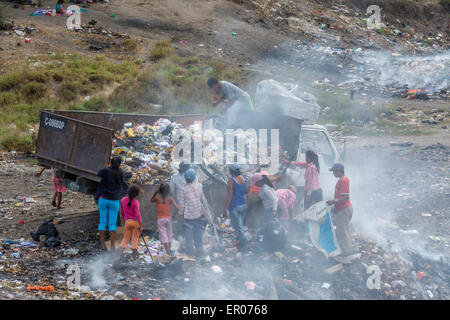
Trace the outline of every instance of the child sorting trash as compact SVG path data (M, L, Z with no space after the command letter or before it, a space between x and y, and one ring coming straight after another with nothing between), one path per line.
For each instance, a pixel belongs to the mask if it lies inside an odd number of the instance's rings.
M63 184L63 173L61 170L57 170L53 168L52 169L52 180L54 185L54 189L55 191L51 202L52 206L57 207L58 210L64 208L61 206L62 198L62 194L67 191L66 190ZM35 177L38 178L41 176L46 167L43 167L41 171L37 173L35 173Z
M139 236L142 231L142 219L139 207L139 201L135 198L139 197L140 189L137 185L132 185L128 191L128 196L122 199L120 205L120 213L125 222L124 232L124 236L118 251L118 261L123 252L128 246L131 237L132 260L136 260L137 256L137 252L138 246Z
M154 194L151 199L151 202L156 203L157 217L157 221L158 229L160 240L163 243L166 253L171 256L171 244L173 236L173 230L171 212L171 206L173 205L178 212L178 206L171 196L169 195L171 187L167 184L162 184Z

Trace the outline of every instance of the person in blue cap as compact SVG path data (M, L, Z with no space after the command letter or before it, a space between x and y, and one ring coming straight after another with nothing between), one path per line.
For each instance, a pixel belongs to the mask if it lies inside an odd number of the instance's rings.
M192 256L194 253L192 241L194 242L196 250L196 256L200 258L203 254L202 241L202 217L205 213L206 200L204 196L201 184L196 181L196 175L195 170L189 169L184 174L184 176L186 183L181 189L178 196L179 211L185 232L186 248L186 253Z
M247 241L243 229L243 224L247 207L246 195L248 194L249 190L249 185L247 181L242 177L241 172L240 166L237 164L232 164L229 168L231 176L228 181L227 190L228 190L227 199L223 215L226 217L227 215L227 210L229 211L231 218L231 222L237 234L239 242L239 249L243 249L247 246Z

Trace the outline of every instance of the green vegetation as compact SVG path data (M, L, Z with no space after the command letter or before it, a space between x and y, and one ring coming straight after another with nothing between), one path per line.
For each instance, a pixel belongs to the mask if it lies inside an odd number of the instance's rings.
M122 46L128 51L126 52L133 53L137 53L138 49L139 42L135 39L129 38L131 39L126 39L122 42Z
M379 34L384 35L388 33L389 31L389 29L384 27L382 27L377 29L376 28L376 32Z
M150 59L153 61L157 61L168 57L172 55L173 53L173 49L170 45L170 41L157 41L150 51Z
M209 76L214 76L225 80L242 82L248 76L239 70L219 61L190 56L179 57L169 41L158 41L150 51L150 59L154 63L144 68L140 60L113 63L103 56L93 58L76 55L48 55L30 59L27 64L0 75L0 149L28 152L33 150L36 126L39 121L40 112L44 109L68 109L89 111L154 113L165 114L175 113L183 114L215 111L210 106L212 95L205 84ZM163 105L156 110L152 105Z
M2 30L6 29L7 25L6 18L6 16L4 8L0 5L0 30Z
M94 59L73 55L55 55L34 58L25 65L15 68L0 75L0 149L23 151L32 151L34 136L30 133L38 121L41 110L46 109L59 109L87 95L95 95L106 86L125 81L135 78L138 74L136 62L112 63L102 56L98 56ZM93 99L88 105L94 108L97 99Z
M215 111L210 106L212 95L206 85L207 78L213 76L222 79L241 82L243 79L247 79L249 75L220 61L200 58L196 56L179 57L169 43L159 41L150 51L150 59L155 61L149 68L144 70L137 80L125 83L116 89L109 99L109 106L108 111L115 112L141 112L167 114L173 113L182 114ZM151 105L163 105L162 109L154 110ZM155 60L157 55L159 59Z

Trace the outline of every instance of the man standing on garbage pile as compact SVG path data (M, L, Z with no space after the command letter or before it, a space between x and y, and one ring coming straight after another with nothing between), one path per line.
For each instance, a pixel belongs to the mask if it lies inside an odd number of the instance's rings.
M58 209L62 209L61 205L62 199L62 193L67 191L66 190L63 184L63 171L52 168L52 179L54 186L55 191L53 197L51 204ZM41 176L46 167L43 167L41 171L35 174L35 177L38 178ZM57 198L57 203L56 201Z
M243 228L243 224L247 208L247 203L245 197L249 191L249 187L247 182L241 174L241 170L239 164L232 164L229 168L231 176L228 182L227 191L227 199L223 215L225 218L227 215L227 210L229 211L231 218L231 222L237 234L239 242L239 249L244 250L247 244L247 240L244 233Z
M237 123L240 111L245 109L250 110L254 110L252 102L249 94L230 82L224 81L220 81L214 77L210 77L207 82L208 87L212 89L215 93L221 95L214 101L213 106L216 107L220 103L227 100L226 106L221 110L221 113L224 114L226 124L232 125Z
M187 254L192 256L194 252L192 242L194 241L196 249L196 253L197 259L203 255L202 232L202 217L205 213L206 200L200 183L196 181L196 174L193 169L189 169L184 174L186 184L181 189L178 196L179 212L185 233L186 248Z
M335 177L339 178L335 188L334 200L327 201L327 205L334 205L336 225L336 236L339 244L345 255L349 255L352 254L352 242L349 224L353 214L352 204L349 199L349 179L345 175L344 167L341 163L336 163L328 170L332 171Z
M277 211L280 221L285 229L288 230L289 228L289 221L293 219L293 212L296 200L296 188L293 186L289 186L288 189L279 189L275 191L277 196L278 203L278 207Z

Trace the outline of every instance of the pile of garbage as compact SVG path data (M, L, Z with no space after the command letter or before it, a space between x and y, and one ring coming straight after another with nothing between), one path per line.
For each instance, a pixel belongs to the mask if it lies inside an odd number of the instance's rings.
M164 118L162 118L151 125L146 124L134 125L131 123L126 123L121 131L116 132L113 144L112 154L121 156L124 170L132 173L132 177L129 182L131 183L150 184L157 184L167 182L174 171L172 167L172 152L175 145L172 139L172 131L176 128L178 128L182 125Z
M129 39L130 37L127 33L123 32L116 31L112 31L104 27L100 26L96 26L96 22L95 20L91 20L89 25L82 25L81 28L76 31L78 32L92 34L103 35L107 36L111 38L124 39Z

